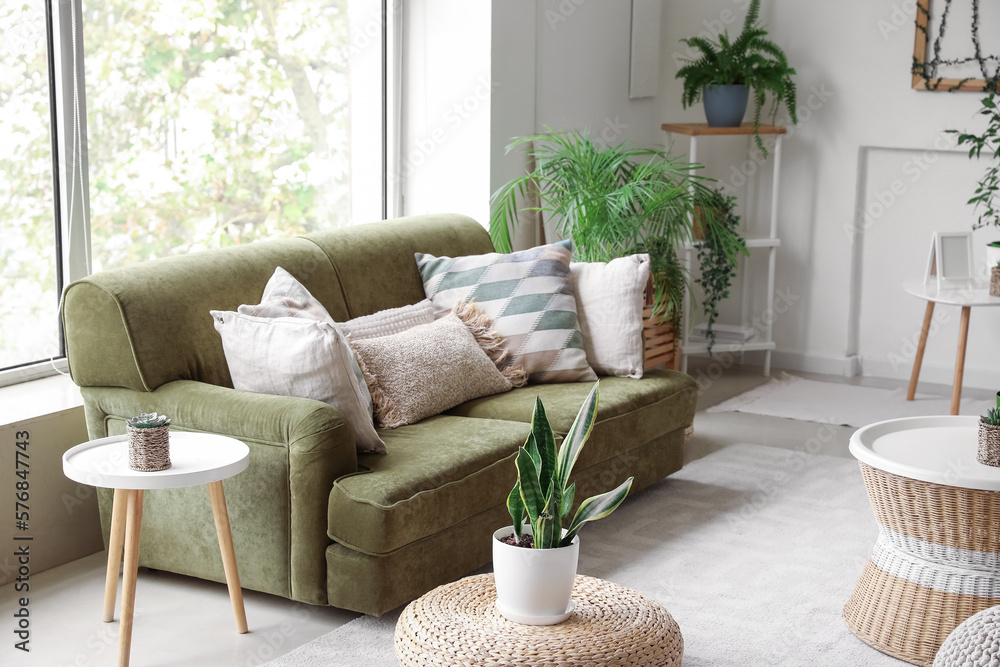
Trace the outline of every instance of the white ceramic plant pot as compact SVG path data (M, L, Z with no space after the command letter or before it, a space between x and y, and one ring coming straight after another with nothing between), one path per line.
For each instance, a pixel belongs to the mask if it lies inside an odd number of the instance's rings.
M504 543L499 540L513 533L513 527L509 526L496 531L493 535L493 561L498 611L508 620L527 625L552 625L566 620L572 613L571 594L576 575L579 552L579 536L575 537L571 545L552 549L537 549L512 546ZM531 526L525 525L522 531L531 535Z

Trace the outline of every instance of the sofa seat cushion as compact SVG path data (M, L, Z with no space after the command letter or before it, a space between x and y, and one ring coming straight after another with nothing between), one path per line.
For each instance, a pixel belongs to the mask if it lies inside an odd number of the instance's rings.
M389 455L358 455L358 472L338 479L331 490L328 508L328 535L335 541L369 555L386 554L415 541L451 527L477 514L504 502L516 478L515 455L528 436L530 426L523 421L500 421L441 415L395 429L379 431L389 450Z
M612 458L618 454L692 423L696 407L697 385L689 375L669 370L654 370L646 372L642 380L612 377L601 377L598 414L591 436L580 455L577 466L584 468ZM548 419L557 437L567 433L593 384L586 382L532 385L498 395L470 401L448 411L448 415L497 420L530 422L536 395L541 398Z

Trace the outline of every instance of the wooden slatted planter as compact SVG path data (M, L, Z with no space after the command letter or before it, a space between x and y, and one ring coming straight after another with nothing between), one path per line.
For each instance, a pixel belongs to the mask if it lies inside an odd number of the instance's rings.
M653 318L653 286L651 278L646 287L646 303L643 312L644 356L644 369L646 370L661 366L675 370L679 369L680 356L677 352L676 338L671 324L662 317Z

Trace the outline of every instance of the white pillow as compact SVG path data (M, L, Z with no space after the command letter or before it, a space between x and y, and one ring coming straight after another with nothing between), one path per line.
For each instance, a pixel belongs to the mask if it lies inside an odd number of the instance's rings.
M576 297L577 311L588 363L599 375L638 378L643 376L643 325L644 293L650 274L649 254L639 254L615 259L607 263L570 263L570 274Z
M279 265L265 287L260 305L240 305L237 310L239 313L253 316L274 318L281 317L306 318L321 321L335 322L324 306L309 292L307 288Z
M416 304L384 310L373 314L352 319L337 325L351 340L361 340L387 336L402 332L417 326L430 323L435 321L434 309L430 300L424 299Z
M359 452L385 453L385 447L374 428L371 396L353 352L326 310L307 289L285 270L278 266L268 282L259 305L241 305L237 311L210 311L220 335L235 389L258 393L293 396L316 399L335 406L343 412L352 428Z

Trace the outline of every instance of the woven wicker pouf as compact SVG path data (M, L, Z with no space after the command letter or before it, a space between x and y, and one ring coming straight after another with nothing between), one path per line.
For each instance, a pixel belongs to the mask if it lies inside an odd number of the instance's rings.
M577 575L572 595L577 609L567 621L554 626L525 626L506 620L495 609L496 598L493 575L486 574L466 578L437 588L407 606L398 621L395 633L396 656L404 667L456 665L546 665L574 667L619 666L680 667L683 650L683 640L677 623L660 604L634 591L600 579Z
M995 667L1000 664L1000 605L980 612L966 620L953 631L941 646L933 663L933 667Z
M844 618L851 631L870 646L912 664L930 667L938 650L953 629L974 614L1000 604L1000 492L941 485L900 476L860 463L868 494L881 533L854 592L844 609Z

